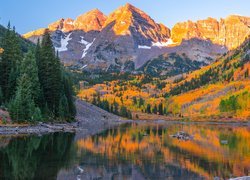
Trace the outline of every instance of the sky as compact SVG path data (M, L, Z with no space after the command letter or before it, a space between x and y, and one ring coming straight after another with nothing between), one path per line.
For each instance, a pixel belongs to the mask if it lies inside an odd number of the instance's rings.
M167 27L172 28L175 23L190 20L206 19L208 17L213 17L218 19L227 17L228 15L235 14L246 16L250 16L250 0L1 0L0 11L0 24L6 26L9 20L15 26L17 31L21 34L40 28L47 27L48 24L62 18L71 18L75 19L77 16L95 8L97 8L107 15L119 7L127 3L129 3L139 8L148 14L157 22L165 24Z

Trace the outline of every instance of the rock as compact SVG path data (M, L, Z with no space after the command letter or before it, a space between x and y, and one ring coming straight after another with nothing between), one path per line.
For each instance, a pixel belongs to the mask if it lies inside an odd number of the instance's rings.
M189 65L192 65L194 60L208 64L214 61L217 56L237 47L242 43L249 32L250 22L250 18L241 16L230 16L224 19L218 20L211 18L194 22L190 21L178 23L171 30L162 24L158 24L146 13L130 4L127 4L117 9L108 16L106 16L97 9L95 9L79 16L74 20L69 18L67 19L61 19L48 25L48 28L51 33L52 40L56 50L58 50L60 58L66 65L74 65L74 67L79 69L83 68L87 71L106 71L110 72L119 71L133 71L140 68L149 61L165 53L167 54L174 53L185 54L192 60ZM45 31L45 27L23 35L26 38L36 43ZM166 67L169 69L172 67Z
M250 22L250 18L241 16L232 15L227 17L226 19L220 19L220 21L213 18L209 18L205 20L200 20L196 22L189 21L176 24L173 28L171 32L171 39L176 43L180 44L184 40L188 40L194 38L199 38L207 40L211 40L215 44L226 46L230 50L235 48L242 44L249 33Z
M178 138L176 139L187 141L193 139L193 136L192 136L185 132L181 131L173 135L169 135L173 138Z
M225 145L228 144L228 140L221 140L221 144Z

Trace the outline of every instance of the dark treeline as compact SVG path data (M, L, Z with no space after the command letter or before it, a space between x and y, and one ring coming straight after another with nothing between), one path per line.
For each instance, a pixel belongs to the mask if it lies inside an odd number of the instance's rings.
M132 114L130 110L128 110L128 108L123 105L122 106L118 106L120 105L114 100L114 102L110 104L108 101L109 100L101 100L99 93L98 95L94 96L92 102L91 102L92 104L97 106L100 107L100 108L117 115L131 119L132 119Z
M45 121L70 121L74 119L76 113L73 96L72 84L69 76L65 71L56 53L51 40L49 32L45 32L41 41L38 42L36 48L30 48L27 53L23 53L20 46L20 38L12 28L8 24L8 28L1 41L1 46L4 50L0 58L0 102L2 106L7 108L13 121L18 122L23 122L30 121L28 122Z
M166 115L168 114L167 109L167 108L163 106L163 103L161 103L157 106L158 105L154 105L152 108L150 104L147 104L147 105L144 111L142 111L149 114L153 114Z

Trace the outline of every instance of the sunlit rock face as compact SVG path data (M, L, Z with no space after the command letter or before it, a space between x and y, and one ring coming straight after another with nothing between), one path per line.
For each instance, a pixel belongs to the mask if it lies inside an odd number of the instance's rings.
M170 31L168 28L161 24L162 25L157 24L151 17L144 12L130 4L126 4L126 5L119 8L109 15L106 22L105 23L104 28L112 24L112 29L116 36L117 35L130 35L137 39L138 43L147 43L147 45L151 45L151 41L156 42L166 41L170 36ZM148 40L148 42L145 41Z
M79 16L74 20L69 18L67 19L61 19L47 26L50 31L54 46L64 64L80 68L84 67L84 70L95 71L106 71L111 72L132 71L137 70L151 60L163 54L175 53L180 55L184 53L193 61L201 62L201 64L209 64L215 60L218 56L228 51L237 47L242 43L249 32L250 22L250 17L230 16L225 19L218 20L211 18L204 20L200 20L196 22L189 21L181 23L177 23L171 30L162 24L155 22L151 17L141 10L129 4L120 7L107 16L97 9L92 10ZM45 27L28 33L22 36L36 43L45 31Z
M163 25L158 24L149 16L144 12L133 6L129 4L127 4L119 8L109 15L103 27L102 31L98 35L93 43L86 56L82 60L82 62L87 63L92 62L89 64L100 64L102 68L104 67L108 70L112 71L129 70L133 70L137 65L140 66L142 65L138 61L140 52L146 50L148 55L144 56L144 59L148 59L152 56L158 55L158 50L154 50L153 44L167 42L170 36L170 30Z
M76 30L81 30L85 32L94 31L100 31L102 28L106 20L106 16L100 11L97 9L95 9L88 12L77 17L76 20L74 20L70 18L65 19L61 19L48 25L47 29L52 32L57 31L55 30L60 30L66 33L67 32L73 31ZM26 38L30 38L33 36L40 36L44 34L45 28L43 28L24 34L23 36Z
M173 28L171 32L171 38L175 43L180 44L184 39L187 40L194 38L209 39L215 44L225 46L229 49L233 49L236 48L243 43L245 39L250 33L250 17L245 17L233 15L223 19L218 20L211 18L204 20L200 20L196 22L189 21L176 24Z
M78 16L74 22L73 21L74 28L78 30L82 30L86 32L91 31L99 31L103 28L102 27L106 20L106 16L100 11L98 9L94 9L94 10L88 12L82 15Z

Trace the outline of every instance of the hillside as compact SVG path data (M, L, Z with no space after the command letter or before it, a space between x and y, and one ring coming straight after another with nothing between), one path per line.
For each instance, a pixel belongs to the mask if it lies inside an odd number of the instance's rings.
M101 107L106 110L118 114L122 114L121 108L125 106L128 113L132 112L132 116L136 119L149 118L145 114L153 114L156 118L164 118L155 116L156 115L166 115L173 118L182 117L190 117L215 118L240 118L250 117L250 78L249 74L250 68L250 61L249 57L250 51L250 39L248 38L240 47L235 50L230 51L219 58L213 63L198 70L180 75L173 76L169 78L156 73L155 69L150 69L146 66L144 67L154 75L154 77L146 75L137 75L127 74L126 76L110 75L117 78L103 79L102 84L96 80L97 83L87 85L81 88L78 96ZM171 63L164 63L164 56L148 63L160 64L161 72L167 72ZM179 61L177 55L171 55L177 59L173 59L172 63L183 63L178 65L179 69L172 69L172 73L181 72L181 68L191 68L187 63Z
M20 43L21 48L23 52L27 52L29 48L35 47L33 43L31 41L21 37L21 35L18 35ZM3 37L7 30L4 26L0 25L0 43L2 38ZM0 46L1 48L1 44Z
M235 50L229 52L216 61L217 62L186 75L183 79L176 83L166 86L166 96L170 97L169 100L169 111L174 111L186 116L192 116L201 115L205 116L214 115L221 115L246 117L250 117L250 78L249 74L250 68L250 40L248 37L243 44Z

